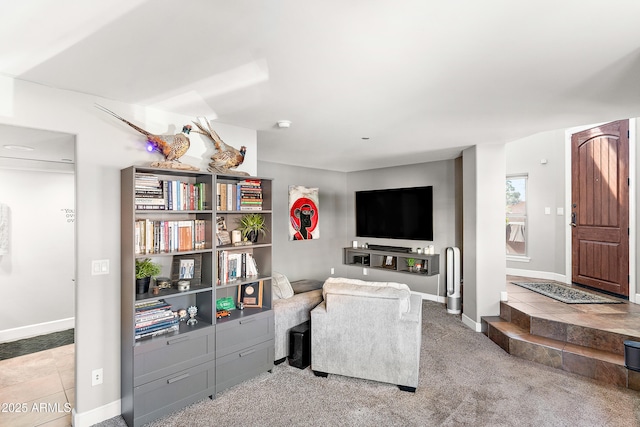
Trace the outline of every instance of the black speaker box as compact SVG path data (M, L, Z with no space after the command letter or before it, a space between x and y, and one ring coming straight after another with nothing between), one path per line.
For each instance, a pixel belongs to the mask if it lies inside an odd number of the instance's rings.
M309 321L294 327L290 331L289 365L293 366L300 369L304 369L310 365L311 357L310 349L311 345L311 340L310 321Z

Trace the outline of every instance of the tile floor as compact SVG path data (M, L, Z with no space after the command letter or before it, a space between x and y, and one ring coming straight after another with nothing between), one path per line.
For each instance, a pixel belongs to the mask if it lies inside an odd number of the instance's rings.
M71 409L75 402L75 344L68 345L0 361L0 427L33 427L37 426L52 427L66 427L71 426Z
M559 321L575 325L593 328L630 336L640 338L640 304L633 304L625 300L620 304L566 304L548 297L510 283L514 281L545 282L552 282L554 281L534 279L524 277L508 276L506 286L509 301L509 305L527 314L546 319ZM577 286L576 289L597 293L597 292ZM609 295L604 296L614 298Z

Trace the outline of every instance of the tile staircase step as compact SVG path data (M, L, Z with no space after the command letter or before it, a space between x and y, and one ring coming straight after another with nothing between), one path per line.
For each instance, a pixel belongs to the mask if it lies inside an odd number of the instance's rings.
M482 318L486 335L508 353L515 356L596 380L602 382L640 391L640 373L629 370L624 366L624 354L574 344L555 338L533 334L522 326L521 318L516 314L515 318L519 319L518 324L514 324L503 317L489 316ZM535 323L531 325L532 329Z
M500 318L515 324L533 335L552 339L598 350L603 350L620 355L624 356L624 340L637 340L637 337L627 335L619 333L561 321L524 313L516 308L509 306L509 303L501 302Z

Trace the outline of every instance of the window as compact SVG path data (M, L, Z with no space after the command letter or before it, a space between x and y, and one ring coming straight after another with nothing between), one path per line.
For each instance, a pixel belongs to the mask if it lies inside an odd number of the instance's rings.
M527 175L514 175L507 177L506 182L506 254L509 256L518 256L525 257L527 254L527 209L526 205L527 179Z

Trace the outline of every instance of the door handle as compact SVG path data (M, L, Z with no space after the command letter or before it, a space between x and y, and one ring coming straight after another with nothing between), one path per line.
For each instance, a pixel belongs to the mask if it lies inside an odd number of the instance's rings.
M577 225L577 214L576 212L572 212L571 217L571 221L570 225L573 227L576 227Z

